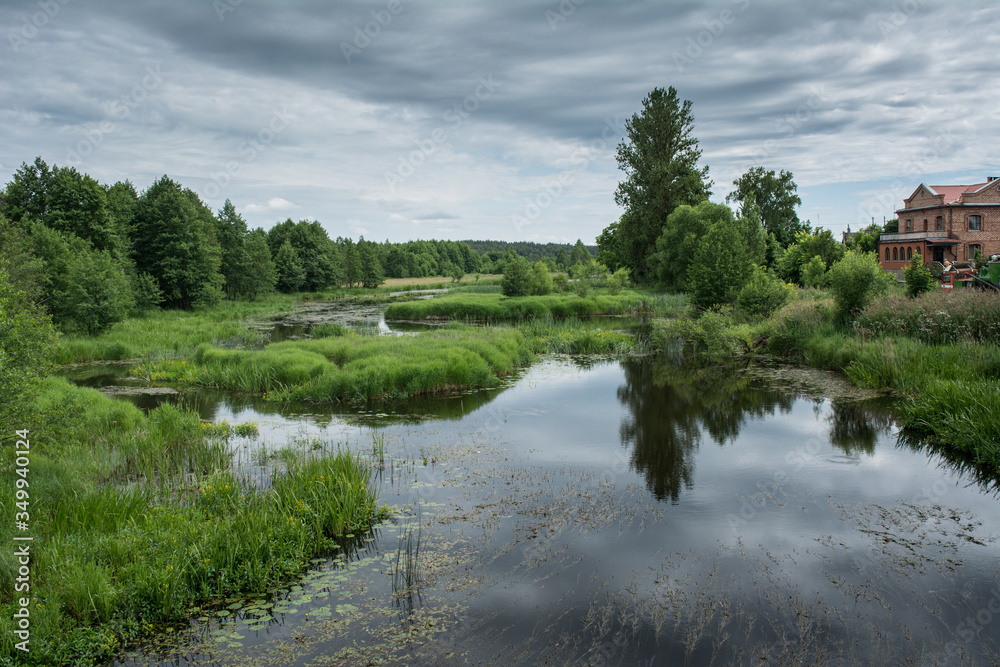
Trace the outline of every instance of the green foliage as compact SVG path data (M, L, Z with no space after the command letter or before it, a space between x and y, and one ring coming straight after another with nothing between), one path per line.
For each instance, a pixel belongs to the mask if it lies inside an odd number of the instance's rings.
M261 596L299 575L314 557L329 553L337 536L368 528L378 515L368 464L361 457L318 442L319 451L306 454L292 449L263 487L238 475L225 439L238 430L251 437L257 428L220 429L200 427L197 415L167 405L146 414L126 402L110 399L91 389L75 387L62 379L48 378L38 402L44 417L32 434L32 561L42 575L32 578L31 637L31 664L83 664L111 661L122 646L168 623L188 619L193 605L209 605L228 597ZM0 662L19 655L13 645L13 576L2 581ZM0 483L12 488L15 476L8 447L3 449ZM10 556L0 558L0 567L7 573L17 561ZM0 510L14 512L12 498L0 500Z
M545 295L552 292L553 284L547 264L542 261L537 261L531 268L531 274L529 278L529 294L537 296Z
M834 264L828 274L829 288L834 297L838 314L843 322L864 308L876 298L885 294L894 279L883 271L875 254L862 254L849 250L844 255L842 259Z
M187 309L199 304L212 304L219 300L224 279L220 273L220 251L215 232L215 217L191 190L184 190L176 183L164 176L141 195L136 207L133 252L137 270L154 278L163 294L164 306Z
M564 293L570 290L570 286L568 276L564 273L559 273L552 278L553 291L557 293Z
M361 236L356 246L359 258L360 268L360 279L362 286L369 289L377 287L384 282L385 278L378 244L365 241Z
M907 295L914 298L923 293L928 292L938 286L929 268L924 265L923 260L919 252L913 255L909 264L904 271Z
M513 257L508 259L504 272L501 285L503 295L510 297L520 297L530 294L532 271L530 266L527 261L519 257Z
M748 350L749 344L749 330L746 326L734 324L725 314L707 310L696 319L685 316L655 321L650 335L655 349L666 354L675 360L683 359L686 352L696 355L705 354L716 356L732 356Z
M136 306L135 294L130 280L108 251L99 250L91 252L80 252L68 262L64 282L61 286L61 296L56 303L55 319L69 328L78 330L88 334L96 334L106 330L115 323L124 320Z
M822 258L818 255L813 255L801 269L801 280L804 287L820 288L826 283L826 266Z
M611 235L600 244L603 251L610 253L615 261L630 269L633 279L640 283L650 282L651 266L647 260L663 230L663 224L679 205L695 205L707 199L709 192L708 169L696 166L701 154L697 140L692 134L694 123L690 102L679 100L675 88L655 88L642 102L643 110L625 122L627 138L617 148L618 167L625 172L625 177L616 190L615 201L627 211L618 221Z
M762 267L755 265L749 278L739 290L736 299L736 305L740 312L750 319L761 319L769 317L786 303L791 295L792 288L775 277Z
M764 229L775 238L782 247L788 247L801 231L808 232L809 225L800 221L795 211L796 207L801 205L801 199L796 193L797 188L792 173L783 170L777 175L774 170L765 170L761 165L751 168L734 182L735 190L727 196L726 202L737 201L743 209L752 201L759 209Z
M688 276L692 304L699 308L709 309L733 303L740 288L745 282L753 266L747 260L745 246L737 230L730 224L721 223L713 225L699 242Z
M814 256L819 256L827 270L844 255L844 246L834 238L829 230L819 228L810 233L806 231L801 231L796 234L795 241L785 251L778 263L778 273L784 280L804 286L803 277L803 269Z
M276 285L279 290L286 293L298 291L304 286L306 277L305 271L299 258L298 251L291 245L290 241L286 238L276 252L274 258L275 271L277 276L277 281Z
M254 299L273 290L276 285L278 277L267 241L267 234L261 229L250 230L231 202L227 199L223 207L216 216L216 228L221 250L221 265L220 270L224 279L224 290L228 299L245 298Z
M868 252L877 252L879 247L879 240L883 229L877 225L870 225L870 226L856 233L847 243L847 247L856 251L865 253Z
M55 334L49 317L45 315L28 299L26 294L10 283L8 276L6 256L0 255L0 424L5 425L0 435L0 443L5 443L14 437L13 430L28 428L28 420L33 412L33 396L41 379L51 367L51 347L55 340Z
M720 225L732 228L736 222L730 208L724 205L704 201L695 206L681 205L667 218L662 233L656 241L656 254L649 260L653 268L653 274L660 286L672 292L686 292L694 286L689 274L694 262L694 256L703 238L714 225Z
M504 298L501 294L456 292L429 299L393 303L386 306L385 315L387 320L446 319L463 320L502 321L558 317L587 317L599 315L619 315L631 313L656 314L667 314L675 312L686 300L683 295L661 295L655 298L639 292L627 291L615 296L597 294L584 298L571 294L551 294L544 296L528 296L515 299Z
M859 335L869 338L897 335L906 336L926 344L939 345L966 342L993 344L1000 339L1000 301L994 293L968 289L948 291L938 289L910 298L894 296L876 301L857 314L854 326Z
M612 295L618 295L623 289L629 285L630 279L630 269L623 267L614 272L608 280L608 293Z

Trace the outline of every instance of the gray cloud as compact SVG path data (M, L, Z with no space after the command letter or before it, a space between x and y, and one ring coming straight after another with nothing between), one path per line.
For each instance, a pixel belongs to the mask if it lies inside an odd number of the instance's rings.
M703 154L721 199L733 177L752 163L793 172L804 191L803 217L822 209L824 224L838 231L856 219L857 200L830 205L841 184L1000 171L1000 165L980 148L996 142L992 120L1000 95L990 83L999 11L983 2L955 7L929 0L874 4L745 0L711 2L414 2L269 2L246 0L220 15L214 2L68 2L29 39L17 37L37 5L0 1L0 100L0 173L6 181L20 162L42 157L63 165L76 154L80 168L107 182L128 177L142 188L164 172L196 190L216 209L230 197L252 224L268 226L279 218L264 202L295 201L296 214L318 218L334 236L364 232L375 238L425 238L446 229L464 237L551 240L591 239L620 214L612 199L619 176L614 158L623 119L641 109L641 100L653 87L674 85L692 104ZM561 173L572 180L529 226L518 228L510 219ZM949 146L919 174L905 172L903 166L944 132ZM585 168L572 167L579 155L587 156Z

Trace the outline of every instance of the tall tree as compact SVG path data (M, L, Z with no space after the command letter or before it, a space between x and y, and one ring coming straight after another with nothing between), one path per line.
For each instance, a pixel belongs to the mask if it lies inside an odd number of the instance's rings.
M235 299L244 292L244 285L255 268L251 265L245 242L249 231L246 224L231 202L228 198L216 216L216 228L221 254L220 271L224 279L224 290L227 298Z
M214 217L193 192L185 189L164 175L142 194L137 204L135 218L134 258L137 271L151 275L162 292L164 306L188 309L197 304L216 302L221 296L220 254L216 237Z
M751 168L732 183L737 188L726 197L727 202L738 202L741 208L748 202L753 201L760 210L760 214L765 230L774 236L783 249L795 241L796 234L800 231L808 231L809 225L799 220L795 208L801 205L801 198L796 194L797 188L792 173L783 170L776 174L774 170L765 170L761 165Z
M737 225L732 210L727 206L707 201L703 201L696 206L683 205L679 207L668 217L662 233L655 243L655 251L650 260L653 270L652 275L661 286L672 292L688 291L690 285L689 274L701 240L715 224L733 228Z
M617 162L627 177L619 184L614 200L627 211L617 223L613 241L622 264L629 269L634 280L641 283L648 282L651 270L647 261L669 215L680 205L695 205L709 197L708 167L699 169L697 164L701 154L697 140L692 133L694 123L690 101L680 101L674 87L665 90L656 87L643 101L643 110L625 122L627 137L617 148Z

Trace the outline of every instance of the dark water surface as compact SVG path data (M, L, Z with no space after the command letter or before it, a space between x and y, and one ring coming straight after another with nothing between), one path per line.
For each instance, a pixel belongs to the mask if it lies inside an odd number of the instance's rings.
M235 601L224 618L207 609L188 629L165 638L161 646L121 657L123 665L639 664L997 664L1000 645L1000 503L995 488L963 467L900 443L885 401L857 400L837 379L818 373L752 369L683 370L646 360L584 362L549 357L499 389L370 410L318 414L205 392L181 398L211 420L258 421L260 438L232 440L240 460L254 466L261 448L311 447L317 438L371 454L374 435L384 440L384 465L379 482L381 501L398 508L395 519L347 541L338 555L319 562L302 580L262 601Z

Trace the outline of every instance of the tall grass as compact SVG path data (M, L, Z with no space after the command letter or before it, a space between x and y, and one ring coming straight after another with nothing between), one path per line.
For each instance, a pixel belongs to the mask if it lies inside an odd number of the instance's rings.
M0 660L28 664L89 664L109 658L117 648L162 623L187 618L191 607L229 596L262 594L299 573L315 556L328 552L337 536L366 528L377 514L370 468L355 454L326 447L308 454L291 451L264 486L235 472L226 440L239 432L252 437L255 427L202 428L196 415L165 405L145 415L129 403L112 400L93 390L73 386L60 378L47 378L40 399L40 422L31 425L30 508L32 538L31 651L27 656L13 647L14 582L19 565L12 549L0 551ZM13 451L0 449L0 485L14 489ZM13 517L14 494L0 494L0 510ZM12 544L13 525L0 525L0 539Z
M883 299L865 308L856 318L853 326L860 336L902 335L931 344L939 344L969 341L993 343L1000 340L1000 298L995 293L971 289L949 291L939 290L924 294L914 299L908 297L896 296Z
M552 294L543 296L507 297L497 293L472 293L454 292L431 299L390 304L385 311L386 320L450 319L482 321L511 321L541 318L636 314L645 315L659 314L666 315L680 309L686 301L683 296L671 295L661 295L654 297L638 291L627 291L617 295L598 294L588 297L581 297L574 294Z
M351 335L275 343L260 351L225 350L209 345L198 347L192 363L167 362L140 369L158 381L192 383L250 393L264 394L272 400L343 401L353 402L403 397L468 387L495 387L500 377L529 362L532 357L532 347L524 335L513 329L495 328L477 329L462 327L402 337L371 337Z

